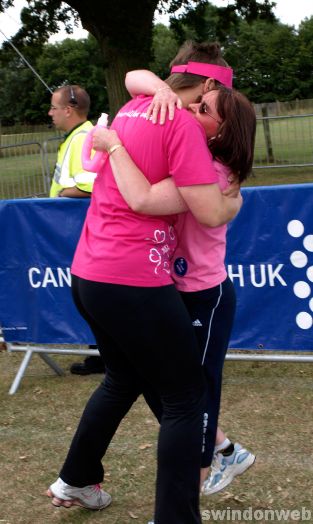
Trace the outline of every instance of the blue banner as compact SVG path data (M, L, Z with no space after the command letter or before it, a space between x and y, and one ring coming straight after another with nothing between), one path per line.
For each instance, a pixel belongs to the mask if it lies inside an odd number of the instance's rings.
M0 220L2 235L0 273L0 317L3 334L6 341L17 342L65 344L95 344L94 338L88 326L77 311L72 299L70 287L71 283L70 266L89 203L89 199L44 199L0 201Z
M238 216L229 227L228 237L227 266L228 273L235 285L238 299L236 317L230 347L246 349L313 350L313 212L312 208L313 196L313 184L288 186L256 187L243 190L244 204Z
M243 189L244 205L238 217L230 224L228 232L227 266L228 274L235 284L237 296L237 312L230 347L239 349L284 350L313 350L313 184L288 186L256 187ZM88 326L78 313L73 303L70 288L70 268L73 255L89 203L89 199L36 199L0 201L1 241L0 288L0 321L6 341L51 344L91 344L95 342Z

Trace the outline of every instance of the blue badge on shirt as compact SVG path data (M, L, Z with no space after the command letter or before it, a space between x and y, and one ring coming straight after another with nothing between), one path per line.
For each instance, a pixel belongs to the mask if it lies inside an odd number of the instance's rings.
M186 260L182 257L178 257L174 262L174 270L177 276L184 277L188 269L188 265Z

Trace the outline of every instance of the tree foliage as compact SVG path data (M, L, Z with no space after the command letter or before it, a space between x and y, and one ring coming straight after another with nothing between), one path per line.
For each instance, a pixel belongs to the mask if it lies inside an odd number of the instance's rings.
M201 0L134 0L128 3L123 0L107 0L102 2L98 0L67 0L63 2L59 0L27 0L28 6L22 10L22 26L15 39L18 42L31 45L36 48L42 46L48 39L49 35L57 32L60 22L66 25L67 30L71 32L72 24L80 20L83 27L96 38L102 54L103 63L111 111L114 113L117 109L128 97L125 90L124 79L127 70L135 68L148 66L152 58L151 53L153 20L156 9L173 13L182 7L190 11L196 6L206 6L208 2ZM257 16L270 16L272 3L266 0L261 3L256 0L236 0L234 4L224 9L223 15L225 19L234 12L239 12L250 21ZM14 4L14 0L0 0L0 11Z
M206 1L162 1L134 2L128 10L123 2L124 14L120 16L119 9L122 3L116 0L116 7L113 11L113 2L107 1L97 7L90 1L79 14L82 23L91 33L88 39L78 41L69 39L55 44L46 43L49 34L54 31L61 20L66 23L69 31L78 18L78 11L73 11L74 7L86 3L77 0L61 4L60 0L28 0L29 7L21 13L25 24L14 38L14 42L51 88L67 83L80 83L90 94L92 102L91 118L95 119L100 112L110 109L111 114L128 98L124 91L124 77L127 69L149 67L164 79L169 73L168 65L183 41L190 38L200 41L219 41L223 48L225 58L235 71L235 87L241 90L254 102L261 102L313 97L313 17L302 22L297 32L293 27L282 24L271 14L272 2L238 1L231 8L219 8ZM51 97L7 43L0 52L0 117L3 121L34 122L48 120L47 113ZM170 27L159 24L152 26L153 14L155 5L172 13ZM0 0L0 9L9 5L15 0ZM186 10L179 14L174 11L184 3ZM143 14L139 12L143 4L147 7ZM34 17L29 9L32 5ZM37 13L38 6L43 10ZM97 16L101 23L96 23Z
M153 39L152 43L153 57L154 57L153 61L149 64L149 68L156 74L162 78L166 78L168 76L169 72L168 66L172 59L176 55L179 45L174 33L170 28L162 24L156 24L153 31Z
M63 84L80 84L87 90L91 99L91 107L90 118L96 119L102 111L108 112L109 108L101 56L98 45L92 36L87 39L77 41L69 39L53 44L46 44L43 48L34 65L36 70L52 90ZM8 60L8 53L1 51L0 56L0 118L4 124L18 122L24 123L47 122L51 121L47 114L50 106L51 95L33 75L20 58L13 53ZM7 88L12 85L12 89Z
M313 17L310 18L306 18L300 25L298 39L298 56L299 62L298 77L301 94L305 99L313 96L313 23Z
M274 3L267 0L262 3L252 0L239 0L233 4L230 4L225 7L217 7L209 2L200 2L195 6L191 5L187 7L184 13L177 17L171 17L171 26L175 33L180 44L188 38L196 39L200 41L210 41L217 40L221 42L226 42L228 36L239 24L243 19L250 23L258 19L263 19L271 22L275 20L272 10Z
M250 25L243 20L240 24L236 39L227 49L225 56L235 69L235 86L241 90L251 99L255 102L268 102L276 99L282 101L295 99L300 96L297 77L299 60L297 50L298 46L296 33L293 28L279 23L269 25L265 20L259 20Z
M242 2L242 9L235 9L225 17L225 8L218 8L208 3L196 6L193 10L189 9L182 15L172 22L172 27L179 44L190 37L199 41L211 41L216 40L221 43L226 61L233 67L235 74L234 86L241 90L254 102L267 102L276 100L285 101L297 98L308 98L313 97L313 17L302 22L298 31L293 27L280 23L267 9L256 12L254 8L248 13L246 9L248 2Z

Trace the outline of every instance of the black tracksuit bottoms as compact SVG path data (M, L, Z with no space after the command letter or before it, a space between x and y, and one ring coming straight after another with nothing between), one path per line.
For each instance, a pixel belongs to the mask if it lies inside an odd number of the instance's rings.
M182 292L181 296L189 313L198 340L198 344L200 348L201 360L207 384L206 405L204 416L204 435L201 465L207 468L211 463L215 444L220 406L223 366L232 330L236 306L236 295L232 281L227 277L222 283L212 288L194 292ZM162 421L163 406L157 393L150 388L143 392L145 399L158 420Z
M79 487L102 482L104 473L101 461L120 422L139 395L149 387L153 388L162 400L163 414L158 438L155 513L155 524L201 524L199 505L199 480L203 434L203 414L205 410L206 386L197 340L186 308L181 297L173 285L158 287L138 287L92 282L73 276L72 283L73 296L78 310L91 327L106 365L106 376L87 403L60 474L61 478L68 484Z

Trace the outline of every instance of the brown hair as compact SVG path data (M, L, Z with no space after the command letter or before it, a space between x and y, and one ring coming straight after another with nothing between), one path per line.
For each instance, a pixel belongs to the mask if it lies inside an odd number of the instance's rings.
M222 163L228 166L241 183L251 174L252 169L256 129L256 116L254 108L251 102L239 91L222 86L218 88L218 95L216 105L217 111L222 120L215 137L209 141L209 147L214 157Z
M227 63L223 58L219 42L207 43L208 42L199 43L189 40L184 43L180 48L177 54L171 62L170 64L170 68L175 65L187 64L190 61L213 64L228 67ZM187 88L196 86L205 81L207 78L203 76L186 73L173 73L168 77L166 81L173 90ZM217 80L216 84L220 84Z
M90 98L87 92L81 86L77 85L66 85L58 88L54 91L61 94L61 98L60 102L66 106L68 105L74 108L80 116L87 116L89 111L90 105Z

